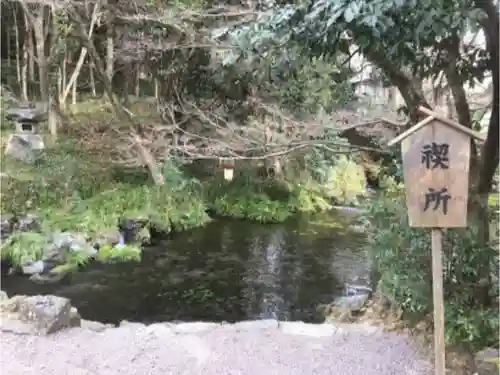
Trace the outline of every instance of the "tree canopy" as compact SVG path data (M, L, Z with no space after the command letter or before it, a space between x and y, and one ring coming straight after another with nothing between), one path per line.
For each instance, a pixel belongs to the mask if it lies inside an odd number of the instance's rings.
M334 59L346 56L345 64L356 54L360 54L378 68L387 85L393 85L398 88L406 103L406 111L414 122L419 118L418 106L429 106L421 88L425 80L441 83L445 82L447 88L451 90L458 119L465 126L472 127L472 121L465 86L471 87L487 78L492 80L491 116L488 132L488 137L483 150L480 164L481 175L479 186L483 193L489 189L493 174L498 165L498 60L498 36L499 16L497 4L491 0L443 0L439 1L395 0L317 0L294 3L283 2L271 11L259 16L257 21L227 31L232 37L247 43L247 47L259 45L287 47L300 46L300 53L309 56ZM481 36L485 38L485 43L476 43Z
M397 0L314 0L310 1L286 1L230 5L208 2L194 2L137 1L127 5L98 2L59 2L25 1L18 2L26 12L34 3L56 8L53 18L60 27L57 32L71 42L78 41L84 46L79 57L84 59L86 50L94 64L85 66L102 81L110 81L104 85L109 96L114 91L126 101L132 80L139 82L142 75L153 81L163 107L163 119L182 131L198 151L191 156L204 158L225 156L245 157L240 150L260 144L259 158L265 158L269 151L265 134L268 129L283 129L283 115L277 122L273 105L293 113L295 118L322 112L334 122L333 114L355 106L357 99L353 80L359 72L353 63L360 56L373 65L373 73L381 77L385 85L397 87L406 104L404 110L414 124L419 118L418 106L432 106L425 90L430 85L435 92L451 91L454 111L460 123L471 128L475 123L467 91L477 83L491 81L492 97L488 106L491 113L487 139L481 152L481 159L474 158L474 171L478 171L477 184L481 193L489 191L498 160L498 10L495 0L443 0L437 1ZM49 56L39 61L41 97L47 97L57 69L61 71L60 59L76 58L63 50L68 46L49 42L36 44L50 51ZM211 147L206 147L206 139L215 132L232 135L229 150L213 137ZM304 142L309 140L278 136L280 150L286 149L290 142ZM147 136L139 123L122 111L122 118L133 123L133 127L141 137ZM42 22L44 30L38 30L35 22L30 26L38 36L48 33L49 23ZM255 114L259 117L259 138L247 132L256 126ZM71 87L71 82L63 90L66 97ZM112 54L103 59L110 45ZM129 70L134 71L134 78L130 78Z

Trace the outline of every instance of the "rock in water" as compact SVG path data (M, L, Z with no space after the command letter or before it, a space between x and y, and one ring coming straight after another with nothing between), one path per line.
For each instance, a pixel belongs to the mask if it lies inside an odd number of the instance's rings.
M126 244L133 243L139 240L138 236L141 229L145 228L147 224L147 221L142 219L122 219L118 224L118 228L122 236L123 243Z
M37 284L51 284L59 282L63 280L67 275L68 274L64 272L56 273L52 273L51 272L44 274L36 273L30 276L29 280Z
M38 218L35 215L31 214L27 214L27 215L18 219L17 225L16 229L20 231L25 232L40 231L40 226L38 222Z
M0 217L0 238L3 240L7 239L12 233L14 226L15 218L13 215L7 214L2 214Z
M45 335L53 333L66 328L80 326L80 319L76 309L72 307L69 300L65 298L50 295L46 296L38 295L36 296L16 296L6 300L0 301L0 330L23 334Z
M97 250L87 242L84 235L76 233L66 232L55 232L47 239L43 249L43 253L41 259L24 263L21 268L24 275L34 275L33 281L44 283L50 283L59 281L64 275L59 274L62 270L53 275L47 275L56 266L67 264L69 256L73 253L77 253L82 255L82 259L89 259L97 256ZM43 273L44 277L38 277L42 275ZM32 222L36 224L37 221Z
M76 234L69 232L54 232L52 236L51 242L53 246L44 255L44 260L52 260L62 253L67 250L74 252L82 253L89 257L93 257L97 254L97 250L87 243L84 235L80 234Z
M348 321L352 318L353 314L361 312L365 307L369 299L369 294L357 294L359 295L346 296L335 299L333 303L328 306L325 311L328 319L343 321Z
M358 295L363 294L367 294L370 296L372 293L372 289L369 287L364 285L350 284L346 283L345 286L345 295L348 296Z
M341 297L335 300L334 305L339 311L344 312L358 312L364 307L367 302L369 298L369 294L361 294L349 296Z
M111 230L101 233L95 242L94 247L98 249L106 245L112 245L112 246L116 245L120 243L124 243L123 235L121 233L118 229L114 229L116 230Z
M46 268L46 264L43 260L40 260L32 262L22 265L22 273L26 275L31 275L41 273L43 273Z

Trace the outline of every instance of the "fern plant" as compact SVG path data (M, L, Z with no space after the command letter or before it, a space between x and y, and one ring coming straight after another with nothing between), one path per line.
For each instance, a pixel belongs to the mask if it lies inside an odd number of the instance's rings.
M32 232L15 232L0 246L0 254L2 259L11 261L13 265L18 266L39 260L41 259L45 250L49 244L49 242L46 236L40 233Z

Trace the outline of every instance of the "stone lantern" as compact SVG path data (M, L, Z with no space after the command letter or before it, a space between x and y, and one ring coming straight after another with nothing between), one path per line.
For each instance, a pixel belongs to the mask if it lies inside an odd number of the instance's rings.
M28 107L22 107L6 110L6 119L15 122L15 131L10 136L7 142L5 153L13 158L26 162L33 162L40 153L46 147L39 132L40 123L46 120L46 114L39 109Z

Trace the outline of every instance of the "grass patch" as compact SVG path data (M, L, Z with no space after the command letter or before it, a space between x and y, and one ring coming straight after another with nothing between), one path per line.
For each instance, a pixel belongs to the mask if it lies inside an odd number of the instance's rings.
M48 244L48 240L46 236L40 233L28 232L18 232L9 237L7 241L1 244L0 250L1 260L9 260L16 265L21 265L38 260L42 257L44 249Z
M113 189L102 192L88 199L75 202L56 209L40 209L38 213L45 228L59 228L63 230L81 232L86 233L93 238L104 231L116 228L118 222L122 219L142 220L165 232L169 232L174 229L183 230L199 226L207 222L208 218L205 213L203 202L197 197L189 193L185 194L176 193L171 186L134 186L126 184L117 184Z
M135 246L125 245L114 247L108 244L103 246L99 250L96 258L101 261L108 262L115 260L123 260L123 259L139 261L140 260L141 254L140 249Z
M332 208L324 191L310 181L288 181L284 178L280 180L265 180L255 177L249 177L244 173L230 182L215 179L205 184L205 197L207 204L217 215L267 223L274 223L283 222L298 213L323 212Z

